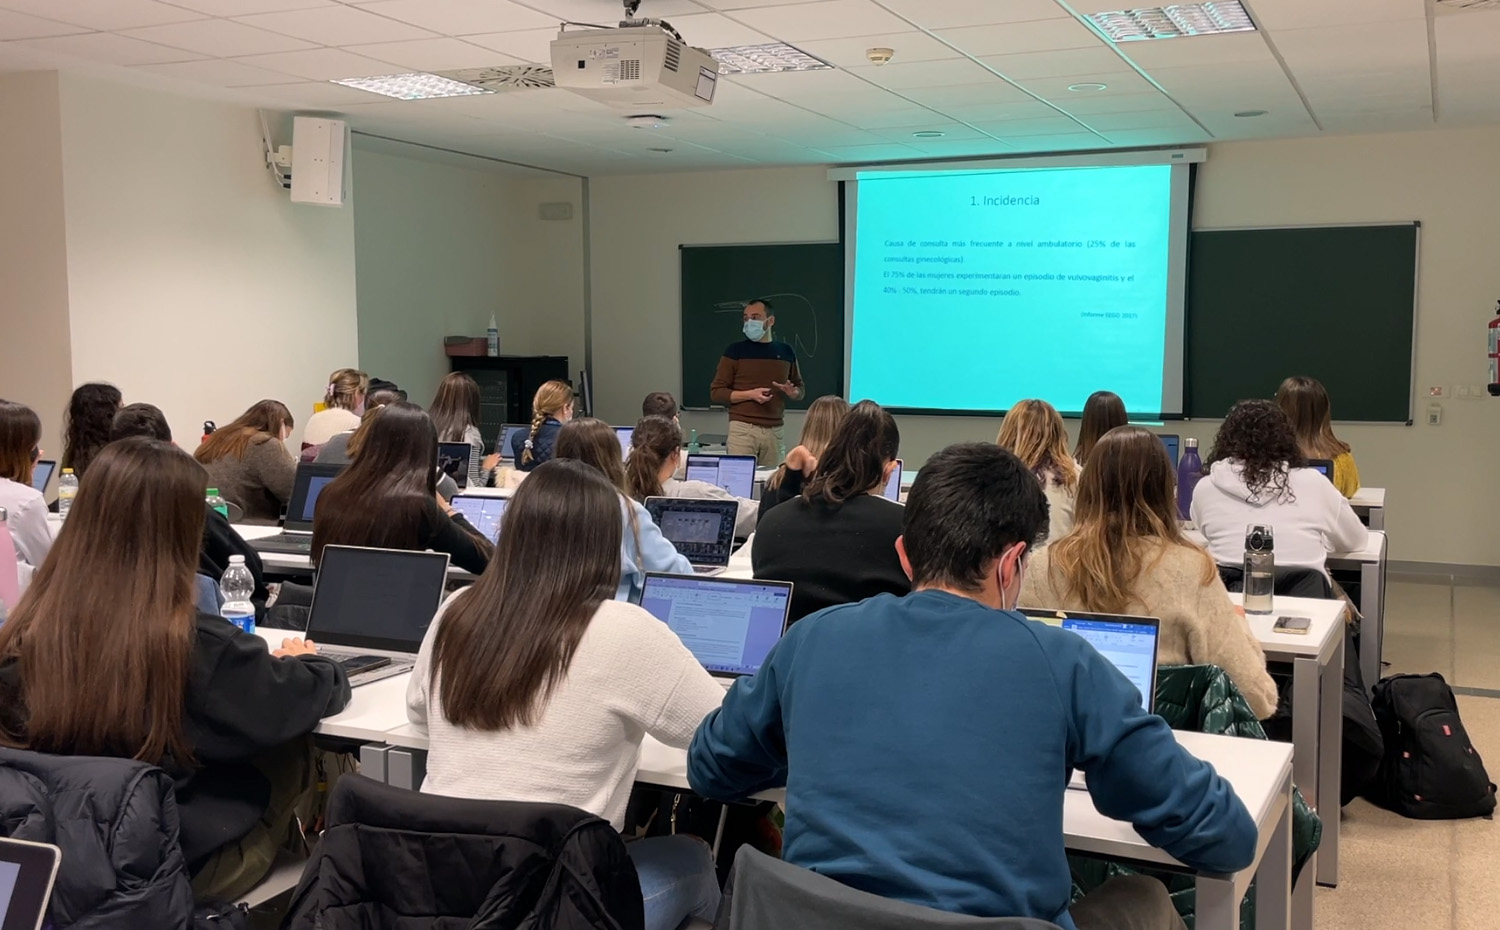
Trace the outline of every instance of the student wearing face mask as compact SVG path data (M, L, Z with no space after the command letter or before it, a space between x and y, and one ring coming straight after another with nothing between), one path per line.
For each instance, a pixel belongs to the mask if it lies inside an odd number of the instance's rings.
M773 338L775 320L770 303L762 298L747 302L743 314L743 339L728 346L721 357L710 389L712 402L729 407L728 453L732 455L755 455L762 467L773 467L780 464L783 454L785 401L802 399L805 387L792 346Z

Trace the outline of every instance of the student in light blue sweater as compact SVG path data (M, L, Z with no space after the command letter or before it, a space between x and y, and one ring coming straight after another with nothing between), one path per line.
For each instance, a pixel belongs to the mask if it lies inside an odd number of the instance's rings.
M623 457L618 439L612 427L600 420L592 418L579 418L568 421L558 432L553 454L557 458L576 459L597 468L620 493L623 528L621 579L617 594L617 600L633 600L640 592L646 571L654 571L693 574L692 564L662 535L646 508L629 497Z
M771 786L787 786L784 859L868 892L961 914L1041 918L1071 929L1183 927L1160 883L1148 878L1114 879L1069 909L1070 876L1062 838L1063 798L1071 769L1084 770L1098 810L1133 824L1142 837L1194 868L1223 873L1244 868L1255 858L1257 827L1227 781L1179 747L1163 719L1146 713L1132 685L1085 641L1071 633L1028 620L1014 611L1028 552L1043 536L1049 518L1043 492L1030 471L1008 452L989 444L960 444L940 452L924 465L908 499L898 551L914 588L908 596L883 595L814 613L791 628L755 677L741 680L699 728L689 752L688 776L694 790L713 799L738 800Z

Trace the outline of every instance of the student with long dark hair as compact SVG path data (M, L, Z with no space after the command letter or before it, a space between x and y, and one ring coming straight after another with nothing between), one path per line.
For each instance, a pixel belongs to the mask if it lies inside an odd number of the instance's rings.
M618 490L594 467L561 457L537 467L511 499L494 559L476 583L449 598L427 631L407 692L409 717L428 728L430 747L423 792L459 797L562 803L594 813L622 829L643 738L647 733L670 746L686 747L702 718L721 703L723 691L669 628L640 607L614 600L620 581L621 522ZM673 930L690 915L712 920L720 895L708 845L689 835L635 840L627 845L641 879L647 930Z
M1332 461L1334 486L1347 498L1353 497L1360 487L1359 473L1349 444L1341 440L1334 434L1331 423L1331 405L1327 391L1318 380L1304 376L1294 376L1283 380L1274 400L1288 418L1300 449L1308 459L1324 459Z
M578 460L597 469L618 492L622 526L621 561L622 570L617 594L622 601L639 594L645 571L693 573L691 563L665 538L641 503L631 499L618 439L612 427L594 418L571 419L558 432L553 454L557 458Z
M1122 399L1115 393L1108 391L1095 391L1086 401L1080 422L1079 437L1073 456L1080 467L1085 464L1092 449L1102 436L1117 427L1126 425L1128 421L1127 413Z
M7 510L7 527L17 553L19 577L24 586L33 569L42 565L53 545L53 536L47 521L47 506L43 493L32 487L34 465L40 457L41 421L37 414L28 406L0 399L0 508Z
M673 420L662 416L646 416L637 422L632 433L631 450L624 464L629 496L642 504L649 497L693 498L736 501L738 505L735 533L736 537L746 537L754 532L759 509L755 501L737 498L720 487L700 480L685 480L676 478L683 462L681 429Z
M1161 622L1159 664L1214 664L1226 670L1258 717L1267 719L1277 708L1278 691L1266 668L1265 656L1242 614L1231 604L1212 558L1184 537L1178 525L1174 474L1169 457L1158 436L1143 428L1123 425L1100 437L1080 478L1073 533L1032 555L1019 598L1023 606L1157 617Z
M432 421L420 407L403 401L386 405L361 427L352 463L323 489L315 505L311 559L316 566L326 545L335 545L446 552L454 565L477 575L488 565L490 545L468 522L437 494L437 440Z
M297 461L284 444L296 425L290 410L279 401L264 399L254 404L239 417L206 437L193 456L206 467L208 484L217 489L221 498L242 508L244 522L255 524L276 524L293 491Z
M803 419L798 445L789 450L783 462L764 484L759 505L760 516L764 516L769 510L778 505L801 495L804 482L817 467L818 457L822 455L842 421L851 408L845 398L835 395L824 395L815 399L809 407Z
M467 442L471 447L468 476L468 487L484 487L488 485L494 468L498 463L498 456L484 457L484 442L479 428L480 410L480 389L473 377L463 372L453 372L443 378L428 412L433 421L440 442Z
M1206 462L1210 467L1195 489L1189 515L1206 538L1209 553L1221 566L1242 564L1247 525L1264 523L1273 527L1276 566L1314 568L1325 572L1328 553L1358 550L1368 542L1368 532L1337 488L1314 469L1308 468L1288 418L1272 400L1250 400L1237 403L1222 422Z
M64 422L64 449L60 466L63 470L71 468L80 481L94 458L108 442L113 419L122 402L121 392L114 385L92 381L76 388L71 395Z
M203 468L170 443L131 437L108 445L92 463L49 559L0 631L0 745L46 753L133 758L161 766L175 779L181 843L198 896L234 900L262 879L293 823L296 803L311 786L310 745L305 740L323 716L342 710L350 688L340 665L315 655L315 646L293 638L272 654L263 640L194 607L194 586L204 519Z
M872 400L857 403L840 424L800 497L781 505L762 517L752 545L754 577L795 582L790 618L794 621L825 607L857 601L883 593L906 594L911 584L902 568L894 544L901 534L902 506L881 496L899 453L899 432L892 416Z

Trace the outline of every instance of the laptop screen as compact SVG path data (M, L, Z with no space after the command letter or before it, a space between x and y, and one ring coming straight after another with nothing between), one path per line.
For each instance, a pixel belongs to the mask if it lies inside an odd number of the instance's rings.
M38 460L34 466L32 480L32 487L40 493L45 491L57 464L54 460Z
M902 460L897 459L883 492L883 496L890 500L899 502L903 467Z
M452 498L451 505L476 529L493 543L498 541L503 514L509 499L500 497L459 495Z
M46 919L49 900L61 858L61 851L57 846L0 837L0 928L7 930L32 930L43 926L52 927Z
M617 426L613 428L621 447L622 458L627 458L630 452L631 445L633 434L633 427L623 427Z
M1308 462L1308 467L1315 469L1331 481L1333 478L1333 463L1331 460L1317 459L1310 459Z
M1156 618L1074 612L1045 609L1022 608L1020 612L1029 618L1071 631L1085 639L1129 680L1143 697L1143 706L1154 713L1159 631L1159 622Z
M453 479L460 491L467 487L471 458L474 448L466 442L438 442L438 467L440 472Z
M689 455L686 470L686 480L699 480L719 487L737 498L752 499L757 460L755 456L716 455Z
M667 624L708 671L724 675L755 675L784 632L790 606L791 584L783 582L753 581L647 573L643 587L640 606Z
M515 458L513 451L513 436L518 433L526 434L531 430L528 424L505 424L500 430L497 452L505 459L511 459Z
M729 500L653 497L646 500L645 506L661 533L684 556L694 565L727 565L733 546L735 525L738 512L738 502Z
M339 464L313 463L298 463L296 471L293 490L288 505L284 526L289 530L311 532L316 503L323 490L346 466Z
M450 557L442 553L327 546L319 563L306 636L324 645L416 653L441 601Z
M1158 434L1166 450L1174 468L1177 466L1179 459L1179 447L1180 441L1178 435L1170 434Z

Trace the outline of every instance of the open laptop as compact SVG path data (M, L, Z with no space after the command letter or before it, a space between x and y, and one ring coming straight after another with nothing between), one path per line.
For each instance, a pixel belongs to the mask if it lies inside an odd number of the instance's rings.
M530 429L529 424L504 424L500 431L496 451L503 460L510 461L515 458L512 449L513 436L517 433L529 433Z
M306 555L311 553L314 510L318 499L324 489L347 466L336 464L303 462L297 465L293 489L283 524L283 533L249 541L250 546L260 552Z
M752 499L757 461L756 456L726 455L703 455L689 454L687 461L685 476L687 480L699 480L719 487L737 498Z
M1322 459L1309 459L1307 463L1309 467L1319 471L1323 476L1331 481L1333 480L1334 465L1332 460Z
M882 493L885 498L893 501L900 502L901 484L903 469L902 459L896 459L894 468Z
M443 553L336 546L327 546L322 553L305 635L320 646L319 654L342 663L353 687L387 678L410 670L442 599L450 557Z
M54 460L38 460L34 465L31 486L38 491L44 494L58 463ZM3 924L0 924L0 930L3 930Z
M1026 616L1070 631L1085 639L1135 686L1148 713L1155 713L1156 682L1160 624L1158 618L1027 608L1020 611ZM1069 788L1087 788L1082 772L1074 772Z
M0 930L41 930L47 916L48 904L61 860L61 851L57 846L0 837Z
M633 435L633 427L625 426L616 426L612 428L616 435L621 447L622 458L628 458L630 452Z
M739 505L737 501L689 498L650 497L643 503L659 530L690 563L697 574L718 574L726 570L733 548L734 534Z
M454 509L463 515L470 524L493 543L497 543L500 530L501 518L510 499L501 497L470 495L456 495L450 502Z
M639 604L670 627L706 669L726 687L739 677L756 674L787 628L793 585L789 582L716 578L648 572L645 577Z
M468 442L438 442L438 470L452 479L460 491L466 489L469 476L473 448Z
M1166 450L1174 468L1178 465L1180 450L1180 437L1175 434L1158 434L1159 439L1161 440Z

